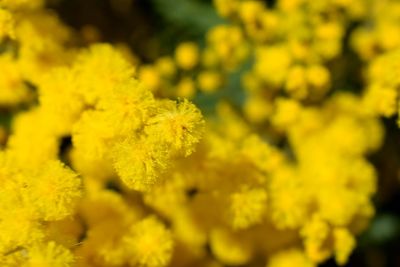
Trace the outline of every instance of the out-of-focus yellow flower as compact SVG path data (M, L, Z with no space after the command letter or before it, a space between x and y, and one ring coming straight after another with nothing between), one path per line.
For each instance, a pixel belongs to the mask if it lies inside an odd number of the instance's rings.
M151 66L142 66L139 71L139 75L138 73L139 78L150 90L154 92L158 90L159 89L161 84L160 75L158 71L154 68Z
M134 225L132 227L125 237L124 240L126 248L130 255L130 262L132 265L139 264L143 266L155 267L162 266L166 266L169 262L171 258L174 244L170 231L155 217L148 217Z
M267 200L267 194L265 190L260 188L255 188L253 189L244 189L231 195L230 204L230 212L233 220L232 221L233 228L237 229L246 228L253 225L261 222L266 212Z
M267 267L287 267L291 266L306 267L312 267L317 266L311 262L301 251L296 249L280 252L274 255L268 262Z
M183 78L177 85L177 96L179 97L191 99L194 95L196 91L195 82L190 78Z
M291 58L289 53L286 47L282 46L272 46L270 47L263 47L257 50L257 57L258 59L255 68L256 73L266 82L274 86L280 86L284 81L288 73L291 62Z
M269 100L256 95L253 95L247 98L244 107L244 111L248 119L253 123L260 123L265 121L271 114L273 110L273 108L272 103L268 101Z
M179 45L176 49L175 54L175 58L177 65L181 68L185 70L190 70L194 68L198 63L199 59L199 50L197 44L191 42L187 42Z
M221 261L226 264L233 265L239 265L248 263L251 258L253 253L253 249L250 244L233 233L225 229L214 229L211 233L210 239L210 243L211 249L214 255Z
M14 28L14 19L11 13L8 11L2 8L0 8L0 40L6 37L14 38L15 37Z
M205 92L212 92L216 90L221 87L222 83L222 78L220 74L218 72L214 71L204 71L199 74L197 78L199 86L200 89Z
M162 75L166 76L167 77L172 77L176 72L176 67L172 58L168 57L164 57L159 59L158 60L156 63L156 67Z
M12 106L23 103L28 101L32 98L32 94L29 89L27 85L24 83L22 74L17 64L14 60L12 55L8 53L4 53L0 55L0 72L4 74L0 78L0 106Z
M340 228L333 230L334 245L335 249L335 257L336 261L339 265L343 265L346 263L351 252L355 247L356 245L356 241L352 234L346 229Z

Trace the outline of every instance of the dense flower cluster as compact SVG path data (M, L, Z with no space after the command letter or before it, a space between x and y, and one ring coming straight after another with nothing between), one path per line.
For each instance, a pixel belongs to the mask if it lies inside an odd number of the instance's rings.
M367 157L381 146L385 132L379 117L396 114L400 77L397 73L400 56L400 6L396 1L338 0L279 0L272 9L259 0L214 0L216 10L228 22L208 30L204 48L193 42L180 43L172 55L159 58L152 64L133 64L126 52L111 44L97 43L84 48L78 45L79 34L66 26L39 0L0 0L0 107L14 111L9 133L0 152L0 265L9 267L170 266L223 266L228 265L280 267L292 266L313 267L333 257L339 265L345 264L356 245L356 236L364 230L374 213L372 197L376 190L377 174ZM336 70L332 65L350 46L362 61L364 90L356 93L333 87ZM220 96L220 92L229 90L231 75L239 75L243 86L243 100L236 106L222 97L216 103L215 114L205 116L190 100L199 95Z

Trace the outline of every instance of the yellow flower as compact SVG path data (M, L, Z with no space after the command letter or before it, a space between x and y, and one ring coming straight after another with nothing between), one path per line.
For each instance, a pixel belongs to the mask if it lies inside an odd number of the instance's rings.
M160 89L161 83L162 83L161 79L160 74L157 69L151 66L142 66L140 69L138 74L139 78L146 86L150 91L155 92Z
M177 85L177 96L179 97L186 98L190 99L193 98L196 92L196 89L194 81L190 78L183 78Z
M98 107L100 110L104 110L106 120L110 120L115 133L123 136L130 135L142 127L154 112L156 102L151 92L140 82L131 78L124 83L114 87L107 98L101 99L98 103Z
M230 197L230 212L232 219L232 225L234 229L242 229L247 228L255 224L261 223L266 212L267 198L267 194L265 190L261 188L245 188L238 192L233 193Z
M292 60L287 48L284 46L279 46L275 45L277 46L261 47L256 51L257 60L254 67L256 72L265 82L269 83L273 86L280 86L284 81L288 73L290 65Z
M0 55L0 72L4 74L0 78L0 106L12 106L18 104L22 102L26 102L31 99L31 94L28 88L24 83L22 74L17 64L10 53L4 53Z
M160 175L170 164L170 154L165 146L156 142L152 139L140 138L142 139L129 138L116 145L112 152L113 161L113 165L117 173L125 184L129 187L141 191L148 190L151 186L155 184Z
M199 141L202 135L204 128L204 122L200 111L191 103L187 100L184 100L176 102L166 102L162 104L157 115L149 119L145 131L149 136L169 145L176 154L182 154L186 156L190 155L195 150L195 146Z
M228 265L242 265L248 263L252 257L254 252L251 244L247 242L237 234L233 233L226 229L222 229L217 228L212 230L210 234L210 243L211 249L216 258L222 262Z
M89 49L79 55L74 64L74 70L79 77L77 77L78 86L79 93L82 94L85 100L88 105L95 105L100 99L107 98L112 91L114 87L129 80L133 77L135 71L134 69L117 50L110 45L104 44L97 44L91 46Z
M6 37L14 38L15 37L14 28L14 19L12 13L11 13L5 9L4 9L0 7L0 40Z
M162 75L166 77L172 77L175 75L176 71L176 67L172 58L170 57L164 57L159 59L158 59L156 63L156 67L161 74Z
M301 226L307 218L310 202L310 197L306 186L302 184L302 180L295 173L296 170L291 168L283 168L277 171L272 178L269 197L270 199L270 215L272 220L277 227L281 229L292 229Z
M185 70L190 70L194 68L198 63L199 59L199 50L197 44L191 42L187 42L185 43L181 43L176 49L175 54L175 58L177 65L181 68Z
M218 72L214 71L204 71L199 74L197 78L199 86L200 89L205 92L212 92L216 90L221 87L222 83L222 78L220 74Z
M49 161L40 168L41 171L35 175L33 175L33 179L27 182L28 191L27 192L29 201L42 219L47 220L59 220L73 213L74 208L81 194L81 181L73 171L66 167L61 162L53 161Z
M28 260L19 266L23 267L72 267L74 262L74 257L72 253L67 249L59 245L54 242L50 241L50 242L42 244L38 244L28 248L27 254Z
M315 214L304 226L301 230L300 233L303 239L303 243L305 248L305 253L312 261L317 263L322 262L327 259L331 255L329 247L324 246L329 238L330 230L328 223L323 220L319 215Z
M160 267L167 266L171 258L174 246L174 243L171 232L155 217L147 217L132 226L124 238L125 246L130 259L130 263L134 265L138 264L142 266L153 267Z
M336 228L333 232L334 244L335 256L336 262L340 265L344 265L347 261L351 253L355 247L356 245L356 241L353 235L345 228Z

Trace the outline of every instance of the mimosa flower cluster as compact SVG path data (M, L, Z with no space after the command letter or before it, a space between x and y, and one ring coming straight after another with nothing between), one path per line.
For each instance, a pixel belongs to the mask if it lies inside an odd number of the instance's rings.
M151 64L131 63L133 55L113 44L97 43L82 47L78 39L83 37L66 25L40 0L0 0L0 107L12 114L10 130L2 129L0 159L0 266L13 267L22 266L29 267L220 266L315 267L331 258L339 265L345 265L357 244L357 235L364 231L375 212L372 198L377 189L377 172L368 157L381 147L385 135L380 116L392 117L397 111L398 72L400 55L400 6L396 1L340 0L278 0L272 8L260 1L246 0L214 0L215 9L227 22L209 29L205 37L205 46L201 47L192 41L181 43L171 55L162 56ZM360 87L357 92L335 87L342 74L340 62L346 61L347 49L360 60ZM200 95L216 99L213 113L204 115L194 103ZM233 75L240 76L242 100L238 103L229 98Z

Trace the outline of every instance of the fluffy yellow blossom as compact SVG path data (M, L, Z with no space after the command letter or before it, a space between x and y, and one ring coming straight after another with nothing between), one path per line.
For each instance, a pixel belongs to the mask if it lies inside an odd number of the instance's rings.
M15 117L12 127L12 133L7 144L7 149L12 158L20 164L28 169L37 168L49 160L54 160L57 158L58 150L58 141L57 136L53 131L52 126L52 122L48 120L46 114L37 109L33 109L26 112L22 112ZM36 146L41 143L40 147Z
M150 186L154 185L161 174L170 165L170 153L165 145L157 143L151 138L148 139L144 138L141 139L129 138L119 143L115 147L113 153L113 165L117 173L128 187L138 190L147 190Z
M109 45L105 44L96 44L89 48L85 53L81 53L76 60L74 71L76 71L80 77L78 80L79 91L83 96L88 105L94 105L102 98L107 98L115 86L117 86L133 77L135 70L123 57L119 52ZM96 69L96 73L92 71Z
M123 141L116 144L113 150L113 156L114 166L117 172L126 183L129 186L137 190L144 190L155 183L160 174L170 165L172 157L179 155L189 156L194 150L196 145L199 141L202 134L204 122L200 113L195 106L186 100L178 103L172 102L160 103L159 112L156 116L150 118L146 123L145 132L148 136L139 137L133 136Z
M74 261L74 257L71 252L67 249L59 245L54 242L50 241L50 242L42 244L38 244L31 247L27 249L27 255L28 259L20 266L27 267L68 267L73 266Z
M82 112L85 104L82 97L76 88L78 85L77 81L78 77L70 68L61 67L55 69L47 75L44 75L39 84L39 100L43 111L48 116L47 120L54 122L56 124L55 128L58 134L62 135L66 135L71 132L74 124L78 119Z
M181 101L165 103L161 105L159 113L155 116L149 119L146 126L145 131L148 135L164 143L168 144L174 153L181 154L188 156L195 150L195 146L199 141L202 135L204 128L204 122L201 113L193 104L186 100Z
M49 162L40 169L30 170L26 170L22 168L13 160L11 155L5 153L0 155L0 161L2 176L6 174L7 179L0 182L2 183L0 207L0 222L2 231L0 231L0 250L3 255L22 253L27 249L40 243L46 235L43 220L57 220L73 213L74 205L80 196L80 181L72 171L65 169L61 163L57 162ZM13 266L22 266L23 263L12 265ZM39 263L31 266L41 266Z
M81 195L81 181L74 172L66 167L62 163L55 161L50 161L41 167L41 172L33 177L27 184L28 189L29 189L27 197L29 202L34 206L39 216L45 220L58 220L63 218L68 215L72 214L73 209L76 204L78 199Z
M101 111L96 111L90 110L82 114L81 118L75 123L72 132L72 141L77 150L82 151L82 155L90 159L101 159L105 157L109 148L107 144L112 141L116 134L114 131L110 131L114 122L115 121L110 120L106 113Z
M3 255L18 250L22 247L42 240L44 236L42 225L35 219L32 209L22 203L18 203L15 199L9 200L6 198L2 197L1 218L0 226L2 230L0 234L0 250ZM10 191L8 192L2 192L2 194L10 194L14 193ZM3 207L4 203L10 206L8 207Z
M143 84L138 81L133 79L129 79L124 83L115 87L109 94L107 98L101 99L98 103L98 108L103 111L104 109L105 119L110 121L113 125L115 134L122 135L130 135L142 127L147 122L154 111L156 104L153 96L150 91L145 88Z
M21 19L16 21L15 34L19 45L17 62L20 68L23 77L31 83L35 84L41 80L42 76L55 67L64 65L74 56L73 51L65 50L64 46L72 35L70 29L64 25L56 15L50 12L39 11L37 12L28 12L19 18Z

